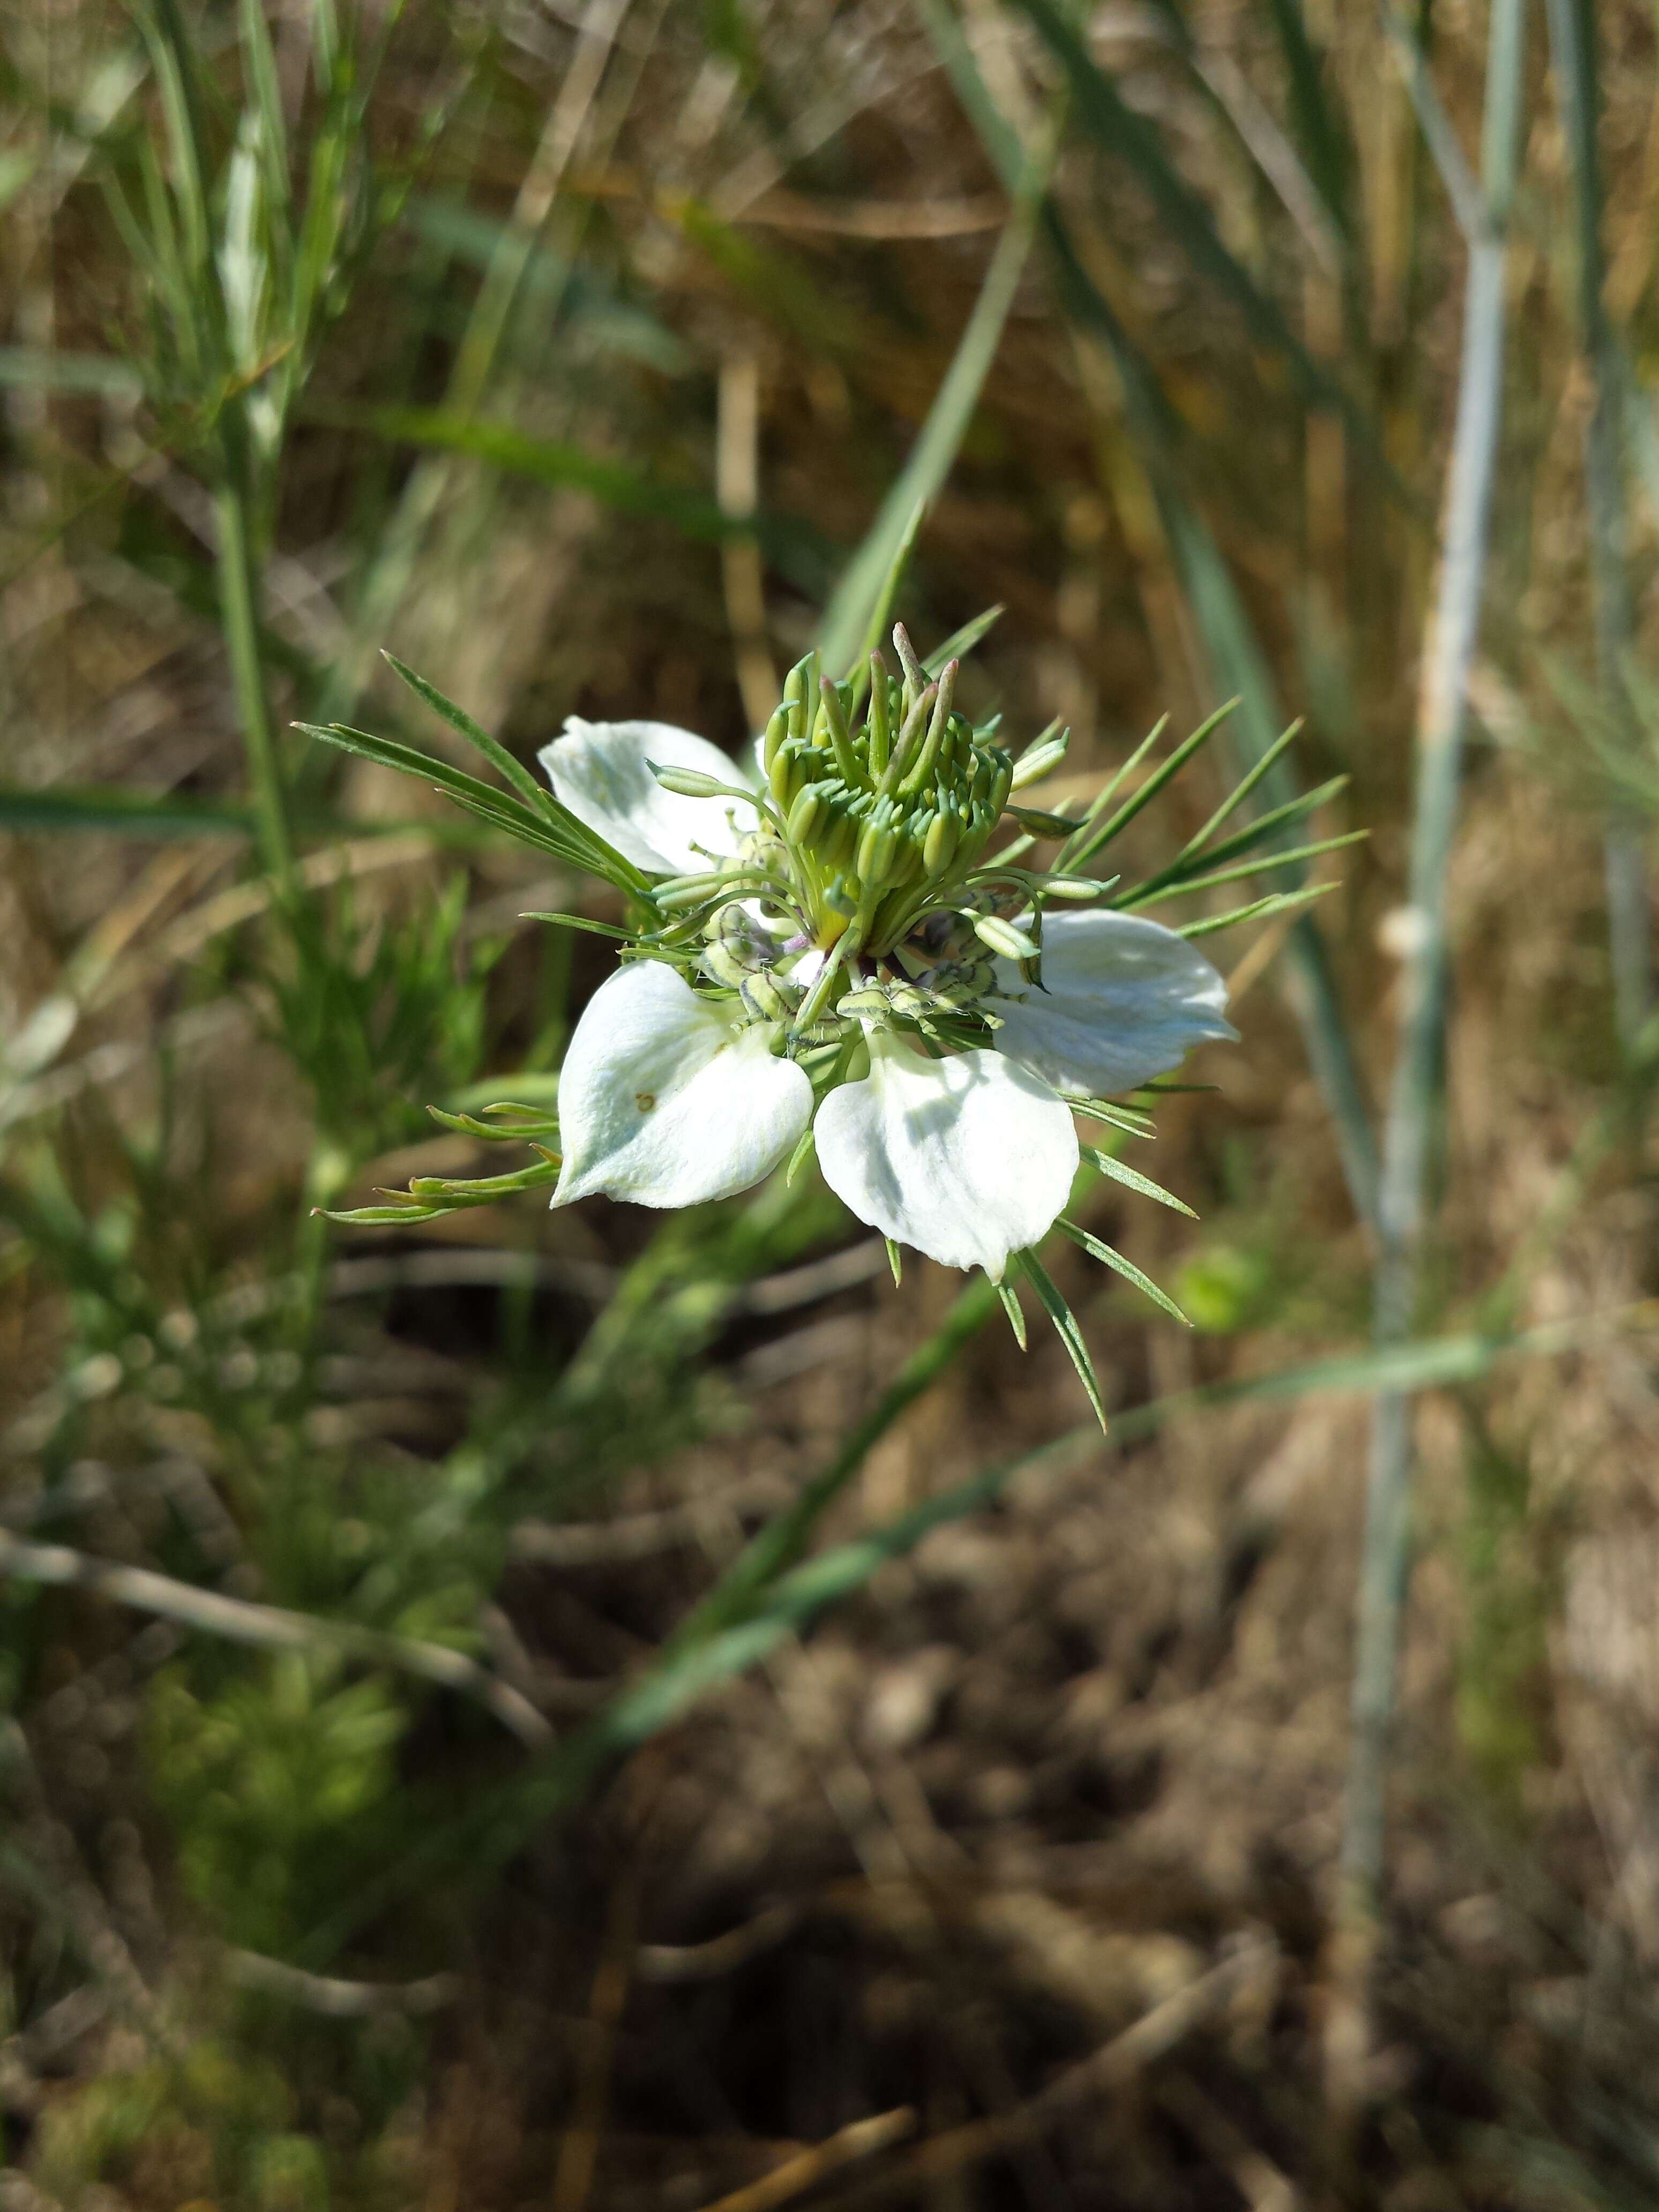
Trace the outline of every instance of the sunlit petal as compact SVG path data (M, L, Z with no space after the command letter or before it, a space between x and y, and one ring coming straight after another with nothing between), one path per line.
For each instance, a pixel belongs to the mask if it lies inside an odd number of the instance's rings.
M541 750L539 757L557 799L636 866L655 875L693 872L710 866L707 854L725 858L756 826L754 810L730 799L690 798L662 789L647 764L694 769L736 786L749 781L747 772L706 739L665 724L641 720L596 725L572 716L562 736Z
M753 1185L787 1158L806 1127L812 1106L811 1081L798 1066L773 1055L769 1027L739 1028L722 1008L698 997L675 970L648 960L624 967L601 987L585 1010L566 1055L559 1085L559 1116L565 1161L552 1203L561 1206L596 1193L659 1208L680 1207L733 1194Z
M981 1267L1000 1280L1011 1252L1038 1241L1064 1208L1079 1158L1071 1113L1048 1086L1017 1063L981 1049L933 1061L894 1036L871 1034L869 1078L834 1090L820 1109L815 1127L817 1155L825 1180L860 1220L950 1266Z
M1205 1039L1236 1039L1237 1033L1225 1018L1226 986L1218 971L1188 940L1151 920L1130 915L1096 913L1047 915L1042 944L1041 990L1024 983L1016 963L997 960L998 988L1008 996L995 1007L1005 1025L996 1032L997 1048L1061 1088L1111 1096L1176 1068L1191 1048Z

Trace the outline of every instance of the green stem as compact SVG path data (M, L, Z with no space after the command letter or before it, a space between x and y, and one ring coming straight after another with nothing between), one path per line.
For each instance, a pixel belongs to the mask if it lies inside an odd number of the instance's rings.
M246 498L237 484L222 484L216 497L219 582L222 619L250 777L261 855L281 898L291 898L295 888L294 853L283 777L267 698L258 638L256 594Z

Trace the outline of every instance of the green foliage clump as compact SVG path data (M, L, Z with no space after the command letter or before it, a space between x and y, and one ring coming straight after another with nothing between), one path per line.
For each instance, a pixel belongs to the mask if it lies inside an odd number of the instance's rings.
M343 1681L337 1664L313 1653L276 1654L212 1693L194 1688L185 1669L170 1668L156 1680L149 1699L148 1752L155 1800L173 1825L180 1872L188 1893L221 1935L238 1947L285 1956L352 1880L361 1879L388 1845L397 1817L392 1804L398 1744L407 1726L407 1710L379 1677Z

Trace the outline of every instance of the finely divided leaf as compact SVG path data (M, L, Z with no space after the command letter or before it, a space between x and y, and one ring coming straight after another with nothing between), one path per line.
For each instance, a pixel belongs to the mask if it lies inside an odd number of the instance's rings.
M1079 1147L1081 1153L1099 1172L1118 1183L1194 1219L1199 1218L1193 1209L1153 1181L1096 1147L1085 1145Z
M1054 1225L1087 1253L1125 1279L1175 1320L1190 1328L1189 1319L1166 1293L1153 1281L1119 1252L1078 1224L1062 1216Z
M1090 1353L1072 1310L1033 1252L1027 1248L1015 1255L1047 1312L1079 1375L1103 1434L1109 1432L1108 1418Z

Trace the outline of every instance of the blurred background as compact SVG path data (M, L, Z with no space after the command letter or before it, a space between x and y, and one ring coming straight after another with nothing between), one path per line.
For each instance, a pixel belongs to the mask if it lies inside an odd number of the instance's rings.
M1634 0L408 0L401 10L325 0L37 0L0 20L0 2207L31 2208L970 2208L1617 2207L1659 2203L1659 1500L1646 847L1659 789L1648 650L1659 501L1659 88L1653 11ZM491 774L377 657L390 647L526 762L572 714L659 717L738 748L814 641L858 641L907 514L928 511L897 605L923 651L997 605L962 695L1022 743L1057 715L1073 741L1036 804L1086 801L1164 714L1174 741L1235 694L1231 720L1125 837L1138 865L1167 860L1294 715L1304 726L1248 799L1268 846L1370 838L1291 866L1331 892L1210 934L1243 1042L1204 1048L1158 1110L1155 1171L1198 1221L1099 1182L1082 1216L1175 1297L1188 1328L1062 1243L1051 1257L1114 1413L1104 1441L1054 1334L1018 1349L985 1287L912 1257L903 1281L811 1175L684 1216L545 1205L544 1164L478 1115L504 1099L544 1139L570 1024L612 961L605 939L519 918L616 906L433 792L291 731L339 720ZM1243 881L1179 910L1210 921L1274 888Z

